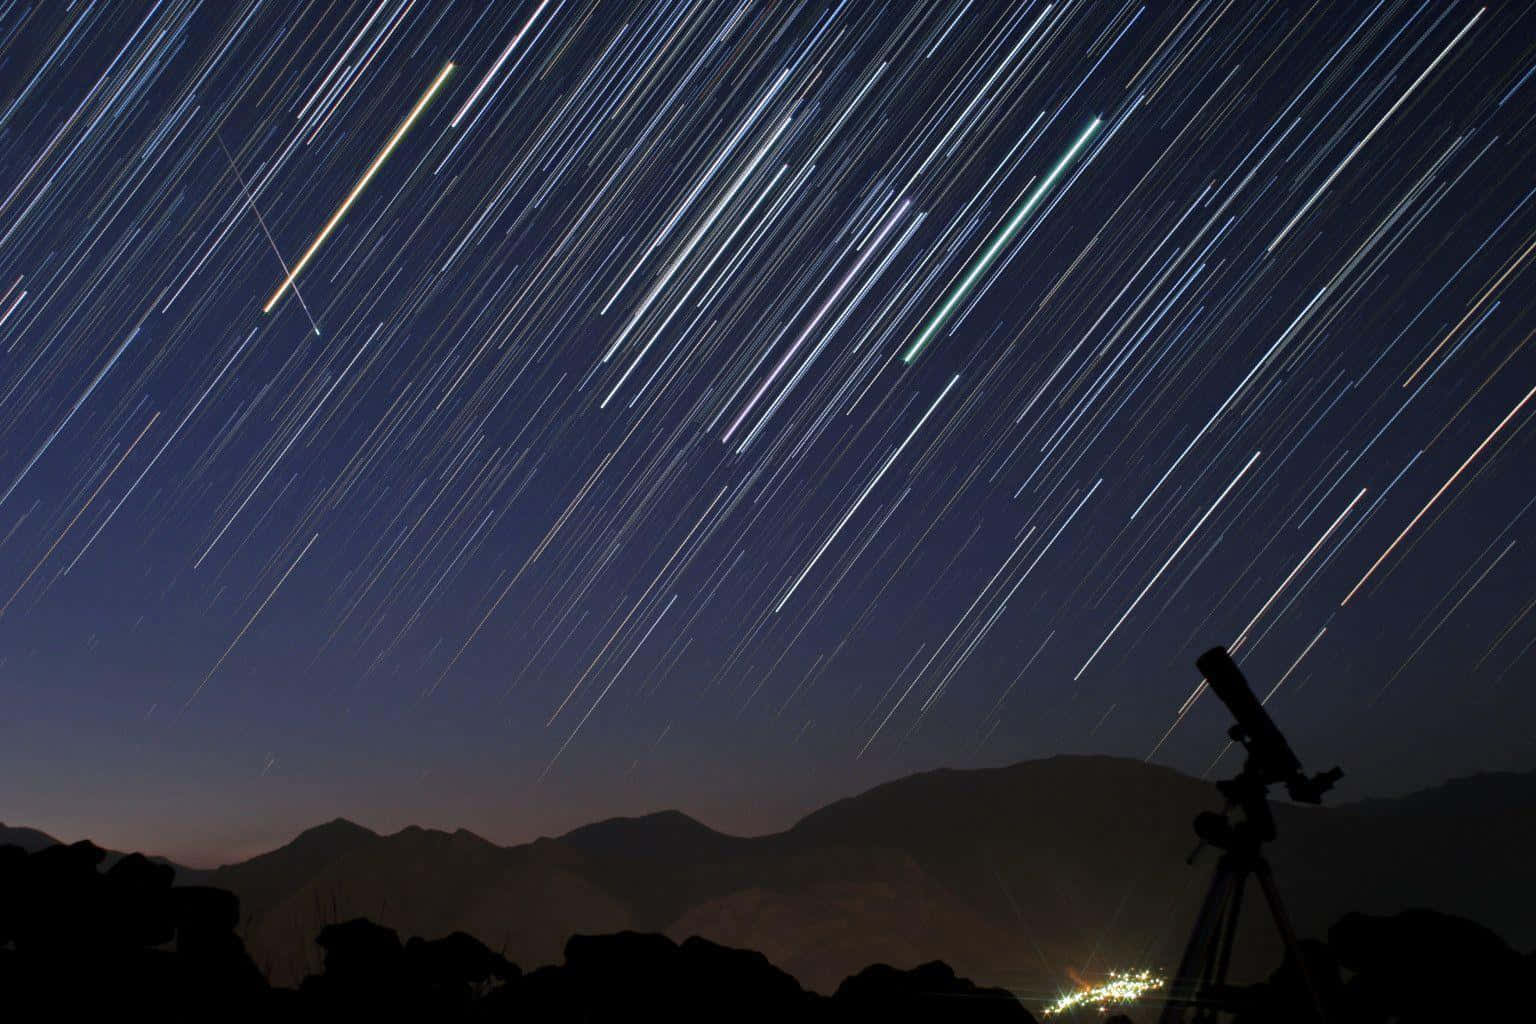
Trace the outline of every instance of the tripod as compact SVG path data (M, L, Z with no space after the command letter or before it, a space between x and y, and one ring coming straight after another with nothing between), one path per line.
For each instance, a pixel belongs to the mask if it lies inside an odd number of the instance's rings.
M1204 844L1223 850L1170 989L1161 1024L1183 1024L1187 1007L1194 1007L1193 1024L1213 1024L1221 1012L1234 1012L1242 1003L1242 992L1226 982L1248 877L1256 878L1284 944L1289 962L1295 965L1307 990L1313 1024L1324 1024L1325 1018L1317 989L1300 954L1296 935L1278 892L1271 867L1262 852L1262 845L1275 837L1275 826L1263 779L1247 767L1237 778L1216 784L1228 799L1227 812L1235 805L1242 807L1244 818L1234 826L1226 813L1202 812L1195 820L1195 831ZM1200 847L1188 859L1193 862Z
M1193 1024L1211 1024L1220 1012L1233 1009L1240 1000L1240 992L1226 985L1226 981L1248 876L1256 877L1290 958L1298 967L1309 991L1316 1022L1324 1019L1316 994L1299 954L1297 939L1274 882L1272 870L1262 855L1242 856L1227 851L1220 859L1174 980L1170 986L1169 1000L1161 1018L1162 1024L1183 1024L1185 1007L1194 1006Z
M1184 1024L1186 1007L1195 1007L1195 1024L1212 1024L1220 1013L1240 1010L1243 993L1226 983L1246 880L1256 875L1283 941L1289 961L1299 974L1307 993L1312 1024L1326 1024L1319 991L1300 952L1295 934L1281 901L1269 865L1262 854L1263 845L1276 837L1275 822L1268 801L1268 785L1282 782L1293 800L1317 805L1343 774L1339 768L1307 776L1300 762L1225 649L1217 646L1195 660L1207 684L1233 714L1237 722L1227 733L1247 754L1242 771L1235 778L1215 784L1228 803L1222 813L1204 812L1195 817L1194 828L1201 841L1224 851L1180 963L1161 1020L1162 1024ZM1234 825L1227 815L1235 807L1241 808L1244 817Z

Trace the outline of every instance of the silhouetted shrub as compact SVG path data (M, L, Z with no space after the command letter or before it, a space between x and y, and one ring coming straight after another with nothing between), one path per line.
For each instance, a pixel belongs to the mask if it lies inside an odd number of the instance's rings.
M17 847L0 848L0 978L0 986L9 1007L43 1008L61 1019L75 1019L87 1014L150 1007L171 1014L211 1014L224 1019L246 1019L261 1012L268 989L234 931L239 905L230 892L198 887L172 888L174 870L137 855L124 856L105 874L98 870L106 853L85 841L26 854Z
M904 972L883 964L871 966L844 981L831 999L837 1019L877 1020L898 1024L910 1022L948 1020L967 1022L1033 1022L1033 1018L1010 992L999 988L981 988L966 979L958 978L947 964L935 960Z
M463 932L455 932L441 939L429 940L413 937L405 944L403 956L404 967L412 985L429 999L452 1005L466 1005L490 990L492 986L510 981L520 976L520 969L473 937Z
M1298 946L1307 971L1305 978L1289 955L1267 981L1246 988L1247 1006L1236 1018L1234 1024L1286 1024L1313 1019L1316 1006L1321 1005L1326 1011L1341 1006L1342 984L1337 959L1326 944L1313 940L1302 940Z
M1354 974L1342 988L1340 1010L1354 1020L1369 1022L1397 1019L1401 1024L1437 1022L1529 1019L1529 992L1536 977L1531 960L1513 951L1496 934L1470 921L1428 910L1418 909L1383 917L1354 913L1346 915L1329 930L1328 946L1340 965Z
M772 966L760 952L726 948L695 936L679 945L664 935L625 932L609 935L576 935L567 940L564 965L541 968L489 994L485 1001L488 1012L515 1013L529 1020L556 1019L561 1016L590 1021L657 1019L680 1022L729 1020L749 1022L791 1019L815 1019L819 998L804 991L790 975Z

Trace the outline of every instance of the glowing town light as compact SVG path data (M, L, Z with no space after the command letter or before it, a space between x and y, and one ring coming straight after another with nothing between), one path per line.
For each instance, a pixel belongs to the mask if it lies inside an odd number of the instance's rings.
M1082 1007L1093 1006L1102 1011L1113 1005L1132 1004L1148 992L1162 987L1165 981L1147 970L1136 972L1113 972L1105 982L1061 996L1043 1011L1045 1015L1051 1016Z

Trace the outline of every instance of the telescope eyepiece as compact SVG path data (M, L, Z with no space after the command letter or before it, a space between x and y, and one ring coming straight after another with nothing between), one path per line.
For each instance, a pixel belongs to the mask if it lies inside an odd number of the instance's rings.
M1344 774L1340 767L1336 766L1328 771L1317 773L1309 777L1299 774L1286 781L1287 791L1294 800L1305 803L1318 804L1322 802L1322 798Z

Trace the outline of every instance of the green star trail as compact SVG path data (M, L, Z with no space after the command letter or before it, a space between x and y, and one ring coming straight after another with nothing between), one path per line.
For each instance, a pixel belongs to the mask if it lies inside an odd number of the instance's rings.
M1094 118L1052 168L1038 183L961 278L902 355L903 362L910 364L927 346L938 331L948 322L957 306L966 299L1000 254L1013 240L1060 178L1072 164L1102 125L1100 118Z

